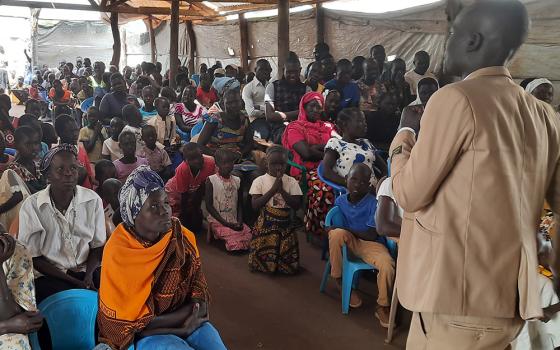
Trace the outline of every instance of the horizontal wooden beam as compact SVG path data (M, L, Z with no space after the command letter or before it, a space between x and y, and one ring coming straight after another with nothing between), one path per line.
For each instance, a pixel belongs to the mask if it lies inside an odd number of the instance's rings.
M34 8L38 8L61 9L73 10L92 11L98 11L100 10L99 6L88 5L78 4L65 3L49 2L29 1L21 0L2 0L2 5L8 6L12 6Z
M238 3L243 2L245 1L240 0L187 0L188 2L193 3L197 3L205 1L212 3L212 2L227 3ZM245 2L249 2L255 4L276 4L278 0L248 0L250 1L246 1Z

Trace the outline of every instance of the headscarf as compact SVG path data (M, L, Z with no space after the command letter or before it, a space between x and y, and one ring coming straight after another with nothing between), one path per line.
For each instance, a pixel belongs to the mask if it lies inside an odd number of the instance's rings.
M417 83L417 93L416 100L409 104L409 106L421 105L422 104L418 91L419 88L421 83L423 84L425 81L430 80L436 83L436 84L439 90L439 84L438 80L432 77L422 77Z
M68 152L72 154L77 158L77 146L65 143L56 146L50 149L41 161L40 166L40 170L43 175L46 175L53 159L55 155L61 152Z
M142 165L135 169L127 178L119 193L119 199L121 215L124 223L129 227L134 227L134 222L140 211L143 205L151 193L164 189L164 182L158 174L150 169L147 165Z
M537 78L539 79L535 79L529 83L528 84L525 89L527 91L525 92L531 93L539 86L543 84L546 84L553 85L551 81L545 78Z
M220 100L221 100L226 90L238 89L240 88L240 84L238 80L234 78L228 77L216 77L213 82L212 86L216 91Z
M282 145L293 153L295 163L304 165L309 169L316 168L319 162L304 162L299 154L293 150L293 145L301 141L306 141L309 145L322 144L326 144L331 136L332 128L320 119L314 122L308 121L308 117L305 109L305 105L314 100L318 101L321 107L324 108L324 99L322 94L315 92L307 92L302 98L299 105L299 112L298 119L288 124L282 136ZM296 175L300 172L292 166L292 176Z

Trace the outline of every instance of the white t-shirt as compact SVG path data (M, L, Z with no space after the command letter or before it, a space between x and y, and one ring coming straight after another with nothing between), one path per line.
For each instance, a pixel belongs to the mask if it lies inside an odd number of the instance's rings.
M119 142L114 140L111 138L104 140L101 155L104 156L111 155L111 161L114 161L123 157L123 155L122 151L119 146Z
M378 191L377 196L378 202L381 196L389 197L395 204L396 204L398 209L398 213L401 218L403 217L404 211L397 203L393 193L392 184L392 178L388 176L381 184Z
M276 178L267 173L267 174L261 176L254 180L250 189L249 194L254 195L258 194L263 195L269 191L273 186ZM302 195L302 192L296 179L292 177L287 175L283 175L282 180L283 188L288 194L293 195ZM277 193L268 201L267 206L275 208L289 208L285 201L279 193Z
M560 346L560 314L557 313L552 319L545 323L539 320L527 321L519 335L511 344L513 350L553 350ZM538 280L542 308L559 303L559 299L554 290L553 284L551 280L539 273Z

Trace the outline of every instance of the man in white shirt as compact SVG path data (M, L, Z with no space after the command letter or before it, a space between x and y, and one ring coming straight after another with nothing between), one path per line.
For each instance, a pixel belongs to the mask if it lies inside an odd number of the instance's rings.
M242 93L242 97L245 104L245 109L251 120L251 122L258 118L261 118L265 116L265 105L264 101L265 95L265 89L270 79L272 70L270 63L265 59L259 59L256 64L255 74L255 78L245 86Z
M410 85L411 95L417 96L417 84L422 78L427 77L435 78L434 74L428 71L430 64L430 55L425 51L417 51L414 57L413 63L415 68L407 72L404 76L406 82Z
M19 239L31 255L36 272L36 294L38 303L47 297L60 291L77 288L86 289L93 289L99 286L99 269L106 236L104 214L101 198L93 191L77 185L79 168L75 145L62 144L50 150L41 162L41 170L47 177L50 184L47 188L34 194L25 200L20 210L19 219Z

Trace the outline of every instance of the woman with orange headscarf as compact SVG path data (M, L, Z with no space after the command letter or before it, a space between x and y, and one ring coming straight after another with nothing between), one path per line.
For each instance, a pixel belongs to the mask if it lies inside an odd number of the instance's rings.
M117 350L127 349L133 342L137 350L147 349L220 350L226 349L217 331L208 321L208 304L209 298L207 284L201 268L201 263L194 234L181 226L179 220L171 216L171 211L162 179L146 166L140 166L129 175L119 194L120 209L123 222L115 230L104 248L99 299L98 324L100 341Z

